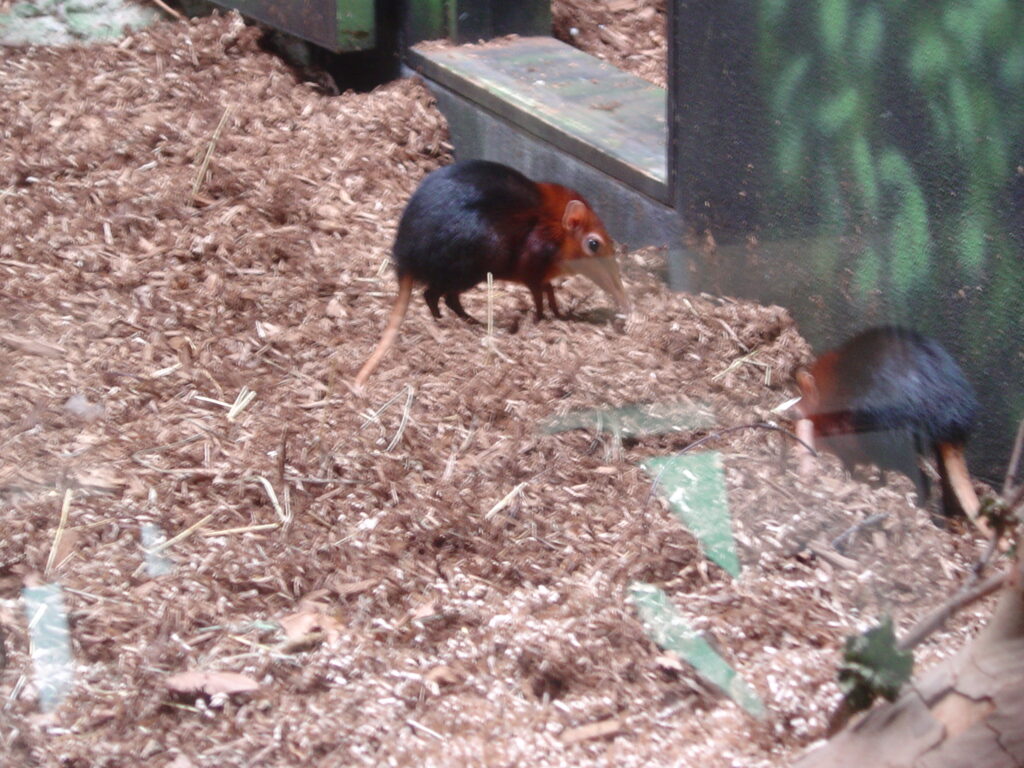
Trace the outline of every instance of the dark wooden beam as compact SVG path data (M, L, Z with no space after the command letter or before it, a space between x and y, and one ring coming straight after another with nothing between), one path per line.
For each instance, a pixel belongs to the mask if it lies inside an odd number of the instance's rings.
M377 45L374 0L304 0L285 2L270 0L212 0L218 6L237 9L242 15L335 52L370 50Z

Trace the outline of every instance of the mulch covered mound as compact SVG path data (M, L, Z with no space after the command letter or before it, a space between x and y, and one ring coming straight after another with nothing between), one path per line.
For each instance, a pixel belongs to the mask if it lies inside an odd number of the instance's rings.
M426 173L451 159L443 120L423 86L401 80L364 95L322 96L256 47L255 32L231 16L160 26L115 45L85 49L8 51L0 62L0 447L0 665L0 762L12 765L205 765L776 765L822 734L841 638L890 608L904 627L955 588L976 553L972 540L933 527L902 479L881 490L851 479L827 456L809 483L796 476L787 440L776 433L737 430L704 445L721 451L744 574L737 582L710 564L652 487L639 461L677 451L716 427L760 421L792 394L788 374L810 353L784 309L665 290L663 254L653 249L623 256L624 274L636 311L627 322L611 314L608 300L578 278L559 290L569 320L535 322L525 288L498 284L493 293L493 331L448 317L436 324L417 298L394 349L361 395L346 384L375 344L396 291L388 253L403 203ZM757 723L650 642L624 594L634 579L657 584L756 689L771 712ZM39 714L21 587L41 580L61 584L69 614L76 683L56 712ZM705 425L623 438L586 428L553 434L544 426L572 411L635 403L685 409ZM242 673L256 690L203 697L171 690L169 677L190 670ZM889 517L848 537L845 560L807 554L880 511ZM932 641L926 659L948 654L978 620L972 613ZM176 540L159 553L173 567L163 575L143 549L142 531L154 527ZM469 313L488 318L486 290L464 297ZM51 556L65 500L68 517Z

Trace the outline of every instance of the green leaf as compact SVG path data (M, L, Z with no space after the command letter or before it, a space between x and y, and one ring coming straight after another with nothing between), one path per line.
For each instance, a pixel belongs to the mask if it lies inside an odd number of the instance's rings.
M713 649L707 641L691 628L675 608L664 591L653 585L635 582L629 586L629 596L640 617L651 640L661 648L675 653L682 660L691 665L702 678L722 691L755 718L763 719L767 713L764 705L756 693L728 663Z
M879 625L861 634L847 637L838 676L839 687L846 696L847 704L853 712L865 710L879 695L891 701L895 699L903 685L910 680L913 667L913 656L911 652L898 650L891 618L886 616Z
M642 466L656 481L661 492L666 495L673 513L697 538L706 557L717 564L736 579L740 573L740 563L736 553L720 455L714 451L663 457L654 457L642 462Z

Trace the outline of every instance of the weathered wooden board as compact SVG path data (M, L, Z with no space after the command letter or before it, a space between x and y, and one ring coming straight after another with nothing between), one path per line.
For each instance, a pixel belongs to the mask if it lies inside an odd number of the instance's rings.
M552 38L527 37L445 49L423 44L409 50L409 64L428 78L477 103L483 108L588 163L658 201L668 201L666 91Z

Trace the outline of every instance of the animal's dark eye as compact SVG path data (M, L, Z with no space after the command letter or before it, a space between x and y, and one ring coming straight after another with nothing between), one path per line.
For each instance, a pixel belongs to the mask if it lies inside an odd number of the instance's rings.
M601 242L596 238L592 237L587 239L586 244L587 250L592 254L596 254L600 248Z

